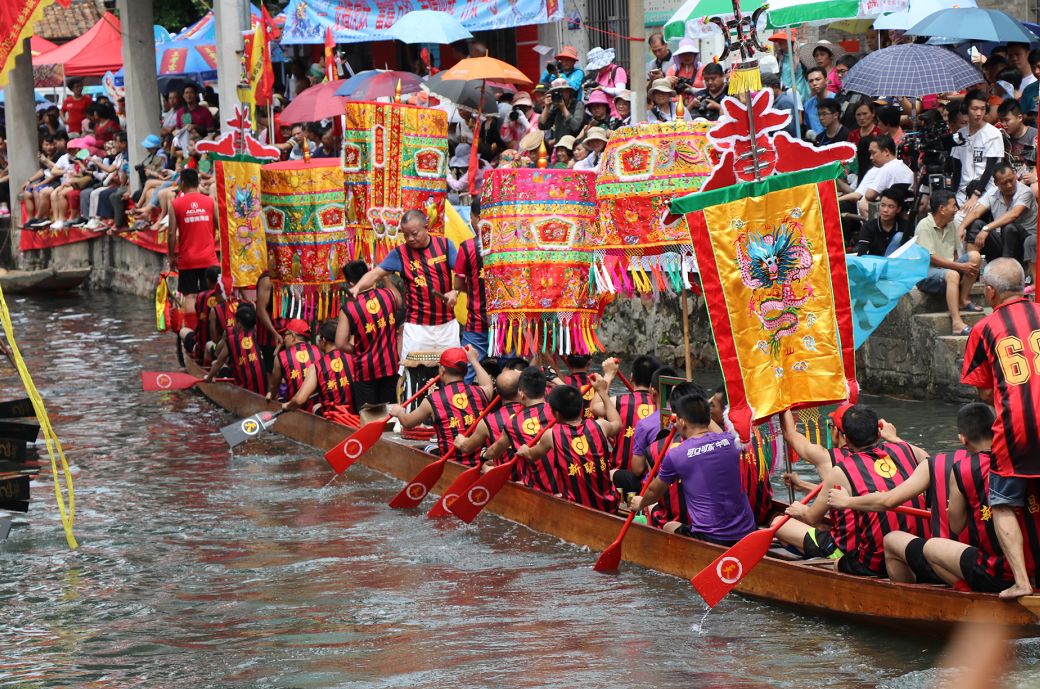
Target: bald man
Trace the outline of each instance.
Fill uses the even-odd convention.
[[[495,442],[504,432],[505,425],[514,414],[522,409],[523,405],[519,398],[519,386],[520,372],[513,369],[507,369],[499,374],[495,380],[495,388],[500,398],[499,406],[485,417],[470,436],[466,437],[460,436],[456,438],[455,445],[460,454],[465,454],[475,452]]]

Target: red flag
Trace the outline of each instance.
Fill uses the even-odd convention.
[[[324,47],[326,80],[331,81],[336,79],[337,72],[334,59],[334,53],[335,43],[331,26],[326,28]]]

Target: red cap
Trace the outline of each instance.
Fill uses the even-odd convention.
[[[290,332],[305,337],[309,337],[311,330],[309,324],[305,321],[301,319],[292,319],[285,324],[284,328],[284,332]]]
[[[848,402],[844,402],[828,415],[832,421],[834,425],[840,432],[844,433],[843,424],[843,418],[845,413],[854,405]]]
[[[465,368],[468,364],[468,359],[466,350],[460,347],[455,347],[445,350],[440,356],[439,363],[446,368],[455,369]]]

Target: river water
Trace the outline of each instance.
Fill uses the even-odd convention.
[[[76,466],[76,533],[82,547],[73,554],[65,546],[47,472],[40,476],[27,526],[15,529],[0,549],[0,610],[0,687],[180,688],[457,687],[926,687],[936,678],[937,644],[807,616],[732,596],[709,613],[687,582],[624,564],[618,576],[596,575],[590,568],[597,555],[490,515],[472,524],[432,521],[385,507],[401,484],[358,465],[328,488],[329,470],[318,452],[271,435],[230,455],[217,429],[231,419],[196,393],[141,393],[138,371],[174,367],[169,337],[156,335],[148,301],[101,294],[48,300],[11,299],[17,336],[69,457]],[[879,405],[907,437],[938,447],[952,444],[954,406],[880,400]],[[1019,666],[1008,685],[1040,687],[1040,642],[1018,642]],[[19,396],[18,384],[8,368],[0,370],[5,399]]]

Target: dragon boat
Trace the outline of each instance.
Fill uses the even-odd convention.
[[[968,619],[1006,624],[1019,637],[1040,637],[1040,596],[1028,596],[1016,601],[1002,601],[994,594],[961,592],[939,585],[902,584],[880,579],[857,577],[836,572],[830,559],[800,560],[776,546],[734,589],[742,596],[840,620],[883,627],[904,634],[945,638],[959,622]],[[509,482],[484,511],[590,550],[590,568],[597,553],[607,547],[616,537],[624,520],[517,484]],[[726,551],[725,547],[672,534],[644,525],[634,523],[624,543],[623,561],[684,579],[692,577]],[[388,476],[407,482],[434,458],[416,444],[386,433],[376,446],[357,461]],[[270,430],[323,452],[335,446],[355,430],[299,411],[279,415]],[[277,411],[280,406],[231,383],[201,383],[195,388],[216,405],[242,418],[265,410]],[[450,460],[433,492],[442,491],[466,468]],[[206,372],[188,360],[187,372],[202,378]],[[698,596],[691,586],[690,597]]]

